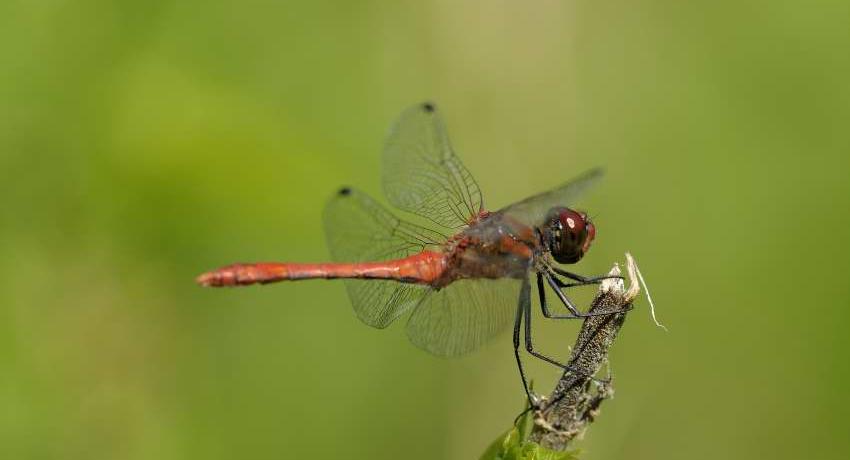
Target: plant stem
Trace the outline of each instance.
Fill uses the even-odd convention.
[[[566,450],[570,442],[582,433],[598,414],[600,403],[614,395],[611,380],[596,380],[592,378],[608,360],[608,352],[625,320],[626,315],[639,291],[635,273],[635,264],[630,254],[626,254],[630,288],[626,290],[623,280],[618,278],[604,280],[588,311],[619,311],[608,315],[594,316],[585,319],[571,352],[569,363],[573,370],[565,371],[543,408],[535,412],[535,423],[529,439],[557,452]],[[615,265],[608,275],[620,276],[619,266]]]

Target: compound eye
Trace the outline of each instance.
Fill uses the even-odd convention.
[[[596,231],[595,227],[591,222],[587,221],[586,224],[587,235],[587,239],[588,241],[592,241],[595,237],[596,235]]]
[[[559,218],[562,225],[563,231],[573,241],[577,242],[582,238],[586,231],[586,219],[583,214],[569,209],[565,209],[560,213]]]

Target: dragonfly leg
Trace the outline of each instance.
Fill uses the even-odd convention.
[[[582,314],[568,297],[563,292],[555,280],[555,278],[550,272],[538,272],[538,281],[540,277],[544,277],[559,299],[570,312],[572,315],[554,315],[549,312],[547,307],[544,311],[544,315],[548,318],[558,319],[581,318]],[[539,286],[543,281],[539,281]]]
[[[580,313],[568,298],[568,303],[564,303],[571,312],[572,313],[566,315],[553,313],[549,310],[548,303],[546,300],[544,283],[543,278],[544,277],[543,273],[537,272],[537,284],[541,307],[544,317],[551,319],[581,319]]]
[[[531,331],[531,306],[530,303],[524,313],[525,325],[525,338],[526,350],[532,355],[547,362],[563,369],[563,370],[572,372],[583,377],[588,378],[597,383],[608,383],[604,380],[600,380],[577,369],[571,365],[563,364],[555,360],[537,352],[533,349],[533,345]],[[576,319],[577,317],[573,315],[563,315],[565,316],[551,315],[549,312],[545,294],[545,287],[543,283],[542,275],[538,272],[537,277],[537,284],[539,297],[542,311],[547,318],[560,319]]]
[[[576,307],[570,299],[566,296],[557,282],[555,277],[549,272],[543,271],[538,274],[544,277],[559,299],[570,312],[572,315],[556,315],[548,312],[548,308],[544,310],[544,314],[547,318],[556,319],[586,318],[596,316],[602,316],[617,313],[621,313],[630,310],[631,306],[627,308],[621,308],[609,310],[603,310],[586,313],[581,313]]]
[[[525,338],[525,347],[528,353],[540,359],[563,369],[569,367],[557,361],[534,350],[532,338],[531,321],[531,306],[529,302],[523,313],[525,324],[524,332]],[[545,301],[545,296],[544,291],[540,290],[542,286],[540,278],[538,274],[538,291],[541,296],[540,299],[543,304]]]
[[[553,278],[557,285],[561,288],[569,288],[573,287],[584,286],[594,284],[599,284],[603,279],[622,278],[617,276],[608,276],[596,278],[589,278],[590,281],[586,282],[578,282],[568,283],[560,279],[553,274]]]
[[[570,287],[591,284],[597,284],[603,280],[616,278],[621,279],[625,279],[621,276],[604,275],[592,277],[588,277],[570,272],[551,265],[550,269],[559,275],[560,275],[578,282],[576,283],[565,283],[559,279],[555,278],[561,287]]]
[[[526,309],[530,308],[530,286],[527,278],[523,283],[518,302],[518,306],[515,319],[513,335],[513,344],[517,365],[521,378],[524,390],[531,407],[535,406],[534,401],[536,400],[532,396],[524,370],[520,354],[520,336],[522,323],[523,313]]]

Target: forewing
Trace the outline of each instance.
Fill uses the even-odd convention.
[[[386,141],[383,157],[383,187],[388,200],[399,209],[419,215],[443,227],[454,229],[460,228],[477,218],[482,208],[482,199],[480,189],[472,176],[453,151],[442,119],[436,107],[429,102],[409,108],[402,114],[393,127]]]
[[[439,356],[457,356],[473,351],[504,330],[514,317],[520,285],[520,280],[505,278],[503,279],[464,279],[456,281],[441,290],[433,292],[420,303],[408,319],[406,330],[410,341],[420,348]]]
[[[324,222],[328,245],[334,262],[360,262],[389,260],[406,257],[421,251],[427,247],[441,244],[445,238],[438,233],[400,220],[365,194],[346,187],[330,200],[324,212]],[[431,287],[386,280],[345,280],[346,287],[357,317],[370,326],[384,328],[400,315],[420,302],[427,294]]]
[[[546,217],[549,210],[557,206],[570,206],[588,189],[601,179],[603,171],[600,167],[589,171],[574,179],[546,192],[535,195],[513,204],[500,211],[510,215],[529,225],[540,225]]]

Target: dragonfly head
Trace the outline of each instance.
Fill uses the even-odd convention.
[[[565,264],[577,263],[588,250],[596,234],[595,226],[589,220],[586,213],[563,207],[555,207],[548,214],[543,234],[545,235],[544,240],[551,254],[557,262]]]

